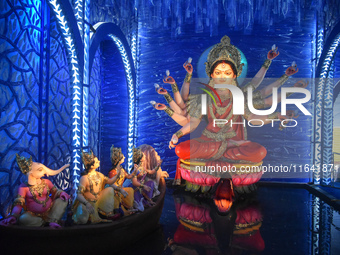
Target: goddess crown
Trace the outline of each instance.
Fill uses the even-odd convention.
[[[121,148],[116,147],[115,148],[113,144],[110,149],[110,156],[112,165],[116,166],[121,159],[122,157],[121,158],[122,153]]]
[[[82,148],[81,152],[82,150],[81,157],[82,155],[82,160],[85,167],[86,169],[90,164],[91,166],[95,158],[95,154],[94,156],[92,149],[90,152],[91,153],[85,152],[84,152]]]
[[[21,172],[24,174],[26,174],[31,171],[32,167],[32,156],[29,157],[31,158],[26,158],[23,156],[19,156],[17,153],[16,155],[16,160]]]
[[[237,70],[237,76],[238,76],[242,73],[242,69],[244,64],[241,63],[241,54],[237,48],[234,45],[230,44],[230,39],[229,37],[225,35],[221,40],[221,42],[215,45],[214,46],[210,51],[207,58],[207,62],[205,62],[207,75],[210,77],[211,69],[216,62],[226,60],[224,61],[229,61],[234,65]]]
[[[139,162],[142,157],[143,157],[143,153],[140,148],[135,148],[134,146],[133,151],[133,162],[135,163]]]

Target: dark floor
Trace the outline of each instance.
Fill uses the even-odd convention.
[[[179,192],[168,188],[159,229],[153,234],[145,238],[120,254],[271,254],[280,255],[295,254],[299,255],[306,254],[330,254],[335,255],[340,254],[340,214],[330,206],[304,189],[300,188],[266,187],[259,187],[257,195],[234,204],[229,214],[223,216],[219,215],[210,200],[184,192]],[[198,214],[203,211],[209,213],[212,222],[205,221],[205,232],[201,233],[184,228],[179,222],[178,218],[183,219],[183,205],[187,211]],[[252,219],[251,214],[258,216],[259,212],[262,217],[262,225],[258,231],[249,232],[238,235],[233,234],[237,215]],[[172,245],[167,245],[168,238],[174,240]],[[174,208],[177,203],[177,210]]]
[[[340,183],[335,183],[336,186],[332,187],[321,186],[320,188],[326,192],[330,195],[334,197],[334,199],[340,200],[340,186],[339,188]]]
[[[134,242],[126,249],[118,253],[122,255],[146,254],[150,255],[187,254],[191,255],[238,254],[302,255],[307,254],[327,254],[336,255],[340,254],[340,214],[330,206],[322,200],[303,188],[296,188],[281,186],[260,186],[255,194],[234,202],[232,207],[228,214],[224,215],[219,214],[211,199],[198,195],[188,193],[183,190],[168,188],[166,192],[163,211],[158,229],[150,234],[139,237],[139,241]],[[0,239],[0,254],[18,254],[14,252],[20,248],[27,254],[77,254],[74,250],[78,251],[83,250],[78,254],[117,254],[114,240],[104,233],[105,238],[87,233],[84,237],[59,238],[58,236],[44,239],[31,237],[16,240],[9,246]],[[49,248],[53,243],[56,248],[51,251],[42,250],[38,242],[44,242]],[[125,237],[129,233],[120,233]],[[25,239],[34,240],[25,243]],[[240,221],[245,218],[245,222]]]

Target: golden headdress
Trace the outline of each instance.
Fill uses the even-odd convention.
[[[31,158],[26,158],[22,156],[19,156],[17,153],[16,155],[16,160],[21,172],[24,174],[26,174],[31,171],[32,167],[32,156],[29,157]]]
[[[122,152],[121,148],[116,147],[115,148],[113,144],[110,149],[110,154],[111,162],[113,166],[116,166],[122,158]]]
[[[81,148],[82,154],[81,152],[82,161],[86,169],[88,168],[88,166],[93,164],[95,158],[95,154],[94,156],[92,149],[90,152],[90,153],[82,151],[84,150],[82,149]]]
[[[135,148],[134,146],[133,151],[133,160],[134,164],[139,163],[140,159],[143,157],[143,153],[140,148]]]
[[[211,68],[212,68],[214,64],[218,61],[230,61],[235,67],[237,71],[237,76],[239,76],[242,72],[243,65],[241,62],[241,54],[237,48],[234,45],[230,44],[230,39],[229,37],[225,35],[221,40],[221,42],[215,45],[214,46],[210,51],[207,58],[207,62],[205,62],[207,75],[210,77]]]

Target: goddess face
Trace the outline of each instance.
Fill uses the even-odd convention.
[[[217,65],[211,74],[211,78],[213,78],[215,83],[218,84],[235,84],[232,82],[231,81],[236,78],[236,76],[231,66],[227,63],[221,63]]]

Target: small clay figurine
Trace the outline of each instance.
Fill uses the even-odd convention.
[[[138,148],[133,148],[133,156],[134,168],[135,170],[133,174],[132,183],[133,186],[136,187],[134,195],[135,202],[139,204],[142,202],[144,207],[149,207],[155,204],[152,200],[154,196],[155,182],[146,177],[149,174],[155,174],[159,168],[162,161],[161,160],[157,161],[157,165],[154,169],[150,170],[143,167],[144,163],[143,162],[147,159],[139,146]]]
[[[115,184],[124,190],[129,194],[125,198],[122,194],[115,191],[115,204],[114,208],[117,209],[121,207],[124,212],[125,215],[131,214],[133,212],[137,210],[134,207],[134,192],[133,188],[129,187],[122,187],[124,182],[126,179],[130,179],[134,177],[133,173],[129,175],[121,165],[123,162],[124,164],[125,157],[122,152],[121,148],[115,147],[112,144],[110,151],[111,156],[112,169],[109,173],[109,179],[118,175],[118,178]]]
[[[139,146],[144,155],[144,159],[141,165],[143,169],[147,172],[146,180],[152,180],[154,183],[153,198],[161,193],[158,190],[160,179],[169,177],[169,175],[166,171],[162,171],[161,166],[162,160],[155,149],[151,146],[147,144],[142,144],[144,145]]]
[[[119,176],[119,174],[110,179],[96,170],[100,166],[100,162],[93,152],[87,153],[82,150],[82,160],[85,167],[85,171],[82,175],[78,188],[76,201],[73,207],[73,219],[76,224],[85,224],[88,222],[92,223],[107,222],[119,218],[122,214],[114,212],[114,190],[118,191],[125,197],[129,194],[120,187],[113,184]],[[111,186],[105,188],[106,183]]]
[[[0,223],[2,225],[10,225],[18,223],[18,224],[26,226],[34,226],[38,227],[47,225],[52,228],[60,228],[59,221],[62,217],[67,206],[70,196],[65,192],[56,188],[49,179],[42,179],[43,175],[52,176],[58,174],[70,165],[68,163],[58,170],[52,170],[40,163],[36,162],[32,162],[32,156],[29,158],[21,157],[16,153],[16,159],[22,173],[26,175],[28,180],[19,186],[17,198],[14,201],[14,206],[11,215]]]

